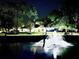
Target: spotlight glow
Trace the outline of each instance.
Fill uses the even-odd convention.
[[[51,56],[53,55],[54,59],[57,59],[57,56],[63,55],[61,54],[65,51],[63,50],[67,50],[65,49],[71,46],[75,46],[74,45],[63,40],[64,39],[62,35],[57,35],[57,32],[56,35],[48,35],[48,36],[45,40],[44,52],[48,55]],[[43,40],[42,40],[38,42],[33,45],[34,46],[43,46]]]
[[[47,40],[46,38],[44,50],[47,54],[51,55],[52,53],[54,58],[55,59],[56,59],[58,55],[61,55],[63,51],[67,48],[71,46],[73,46],[73,45],[63,40],[64,38],[60,35],[51,35],[47,37],[49,38]]]

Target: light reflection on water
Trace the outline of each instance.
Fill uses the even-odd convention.
[[[68,48],[68,47],[73,46],[72,44],[69,43],[68,42],[64,41],[64,38],[61,35],[50,35],[45,39],[45,46],[43,47],[43,40],[40,41],[38,42],[27,42],[27,43],[11,43],[11,44],[9,44],[9,49],[8,50],[6,50],[8,46],[8,44],[6,48],[4,48],[6,51],[9,51],[7,53],[10,53],[10,55],[12,54],[14,58],[14,54],[16,59],[16,55],[18,59],[38,59],[38,58],[36,58],[36,56],[40,55],[40,54],[43,54],[42,57],[46,57],[46,58],[43,58],[43,59],[46,59],[47,58],[47,59],[50,59],[50,58],[47,58],[47,57],[51,57],[52,58],[52,55],[53,55],[54,59],[56,59],[58,55],[61,55],[65,49],[66,50],[66,48]],[[43,56],[43,55],[45,55],[45,56]],[[12,59],[11,57],[10,59]],[[8,54],[5,54],[8,55]],[[13,58],[13,59],[15,59]],[[1,45],[0,45],[1,46]],[[4,50],[3,50],[4,51]],[[10,52],[11,52],[11,53]],[[46,56],[47,56],[47,57]],[[9,58],[8,58],[9,59]],[[41,58],[40,59],[41,59]]]
[[[74,45],[69,43],[65,41],[64,40],[63,36],[59,35],[49,35],[48,38],[45,39],[45,44],[44,49],[41,49],[48,55],[51,56],[53,55],[54,59],[56,59],[58,55],[62,55],[63,52],[68,48],[72,46],[74,46]],[[35,52],[34,53],[38,50],[37,47],[40,48],[38,46],[42,47],[43,48],[43,40],[42,40],[38,42],[34,44],[33,44],[31,49]],[[36,48],[33,48],[34,45]],[[41,51],[40,50],[40,52],[41,52]]]
[[[67,50],[65,49],[71,46],[73,46],[73,45],[63,40],[64,39],[63,36],[59,35],[49,35],[51,36],[47,36],[49,37],[45,43],[44,51],[49,55],[52,55],[53,54],[54,59],[56,59],[58,55],[63,55],[61,54],[65,51],[63,50]]]

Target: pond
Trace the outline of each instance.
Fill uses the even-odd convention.
[[[1,43],[0,46],[0,59],[70,59],[68,58],[72,59],[75,58],[73,59],[78,59],[79,57],[79,51],[78,40],[78,36],[76,37],[77,36],[72,37],[74,36],[57,36],[59,35],[55,36],[57,35],[53,36],[48,36],[45,40],[45,44],[43,47],[43,42],[44,44],[43,40],[39,40],[38,42],[25,42],[27,43],[23,42],[25,43],[22,42],[18,43],[20,42],[14,43]],[[56,52],[57,50],[61,52],[62,50],[62,55],[60,52],[60,55],[57,51],[58,54],[57,55]],[[59,41],[65,42],[63,44]],[[55,57],[56,54],[57,57],[58,58],[53,58]],[[75,40],[75,38],[77,40],[77,44]],[[44,50],[47,49],[49,50]],[[64,39],[62,38],[64,37]],[[51,40],[52,39],[54,40]],[[55,48],[56,47],[58,48]],[[54,54],[55,52],[55,55]]]

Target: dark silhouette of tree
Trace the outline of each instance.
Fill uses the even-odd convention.
[[[62,11],[58,9],[53,10],[49,15],[50,16],[56,15],[54,16],[56,16],[55,19],[59,18],[63,16]]]
[[[31,24],[30,23],[33,23],[34,21],[32,21],[36,19],[39,18],[37,17],[37,12],[35,8],[33,8],[33,6],[30,6],[27,4],[26,0],[0,0],[0,7],[1,7],[1,12],[0,12],[1,15],[3,15],[1,16],[2,17],[2,16],[6,16],[6,17],[8,16],[8,19],[11,19],[14,22],[14,26],[16,28],[16,32],[18,29],[18,27],[23,25],[27,26],[28,24],[27,23]],[[9,22],[12,22],[8,20],[8,22],[7,22],[7,18],[5,19],[6,20],[6,23],[5,24],[7,23],[10,24]],[[8,27],[8,26],[4,26],[4,27]],[[30,26],[30,30],[32,26]],[[3,13],[2,11],[4,11]],[[9,17],[10,14],[10,17]],[[12,11],[10,12],[10,11]],[[6,16],[6,15],[8,15]],[[23,23],[25,23],[23,24]],[[6,11],[5,11],[6,10]],[[4,17],[5,18],[5,17]],[[30,31],[31,31],[31,30]]]
[[[2,22],[2,25],[0,26],[7,28],[7,27],[9,28],[10,27],[11,28],[11,26],[13,26],[14,25],[14,27],[16,27],[16,31],[18,29],[18,22],[19,20],[18,19],[19,19],[19,17],[22,17],[23,14],[26,13],[27,11],[29,9],[26,7],[27,6],[27,3],[25,2],[25,0],[0,0],[0,10],[1,12],[0,12],[0,15],[1,15],[0,17],[1,17],[1,22]],[[13,25],[10,25],[10,24],[13,24]],[[14,23],[14,24],[13,23]],[[7,24],[7,25],[6,25]]]
[[[19,19],[20,15],[22,17],[23,14],[26,13],[28,8],[27,7],[27,2],[26,4],[25,0],[14,0],[10,1],[6,1],[9,3],[7,4],[14,8],[15,16],[15,22],[16,32],[18,28],[18,24],[19,22],[18,23]]]
[[[52,20],[51,22],[51,18],[50,20],[47,16],[46,18],[43,18],[44,26],[44,27],[51,26]]]
[[[13,12],[10,9],[7,9],[5,8],[1,10],[1,13],[0,13],[0,21],[1,21],[1,26],[2,28],[5,28],[6,32],[9,31],[9,29],[11,29],[14,26],[14,21],[13,21],[13,18],[14,18]],[[8,30],[7,29],[8,29]]]
[[[79,5],[78,0],[72,0],[74,1],[68,0],[61,0],[62,2],[62,7],[63,15],[64,15],[68,16],[69,20],[69,23],[72,24],[77,25],[76,26],[79,30],[78,26],[79,28],[79,25],[77,24],[76,24],[76,20],[78,23],[79,20],[78,21],[79,11]]]
[[[51,26],[53,26],[59,23],[59,22],[63,16],[63,14],[61,10],[57,9],[53,10],[51,10],[53,11],[49,13],[48,17],[51,21]]]

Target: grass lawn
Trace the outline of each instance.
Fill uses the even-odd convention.
[[[44,35],[46,35],[41,32],[30,32],[32,33],[26,32],[21,32],[18,34],[6,34],[6,36],[35,36]],[[5,33],[0,33],[0,36],[5,36]]]
[[[33,36],[46,35],[64,35],[64,32],[56,32],[58,33],[52,32],[47,32],[46,34],[42,32],[30,32],[32,33],[26,32],[21,32],[18,34],[6,34],[6,36]],[[79,35],[79,33],[71,33],[73,34],[70,33],[66,35]],[[4,33],[0,33],[0,36],[5,36],[5,34]]]
[[[0,36],[5,36],[5,34],[4,33],[0,33]]]

